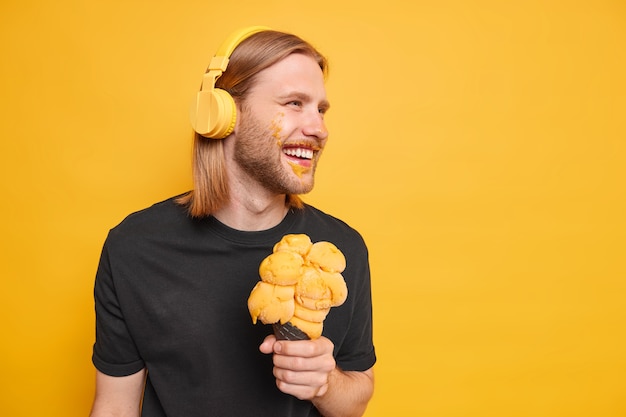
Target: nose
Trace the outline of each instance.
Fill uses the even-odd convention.
[[[323,114],[316,110],[308,115],[303,128],[303,133],[307,136],[314,137],[319,140],[323,140],[327,138],[329,134],[324,120]]]

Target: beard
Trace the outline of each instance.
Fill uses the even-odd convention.
[[[268,190],[277,194],[302,194],[310,192],[313,188],[314,182],[314,174],[319,151],[312,161],[309,175],[300,177],[290,168],[285,167],[282,156],[283,154],[279,144],[280,139],[277,137],[276,130],[272,131],[267,127],[263,127],[261,123],[252,116],[250,112],[246,112],[246,114],[242,114],[237,132],[237,137],[234,146],[234,160],[245,173]]]

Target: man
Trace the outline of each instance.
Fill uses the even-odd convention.
[[[91,416],[320,416],[362,416],[373,391],[373,366],[376,360],[372,339],[370,280],[367,249],[360,235],[346,224],[302,202],[297,195],[312,190],[315,170],[328,136],[323,114],[329,109],[325,88],[326,60],[309,44],[294,35],[263,29],[255,29],[241,35],[225,59],[216,59],[218,70],[208,70],[192,121],[196,131],[193,162],[194,190],[129,216],[109,233],[104,246],[95,284],[96,315],[97,319],[93,361],[97,369],[96,393]],[[322,338],[302,341],[276,341],[269,326],[252,325],[246,301],[257,280],[260,261],[272,252],[272,247],[283,235],[305,233],[314,241],[330,241],[344,253],[348,264],[343,274],[348,287],[348,298],[342,306],[333,308],[326,319]],[[218,133],[207,133],[202,121],[204,93],[214,94],[213,86],[234,97],[235,123]]]

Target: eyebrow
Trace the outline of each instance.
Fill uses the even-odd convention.
[[[298,99],[302,101],[309,102],[313,101],[310,95],[301,92],[295,91],[294,91],[279,95],[280,99],[285,99],[294,98]],[[319,103],[319,107],[326,111],[330,108],[330,102],[325,99]]]

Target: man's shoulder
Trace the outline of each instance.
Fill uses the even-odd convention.
[[[348,241],[354,243],[364,244],[363,239],[360,233],[346,221],[328,213],[312,205],[305,204],[303,210],[303,217],[311,238],[315,241],[322,240],[329,240],[336,244],[340,241]]]
[[[175,201],[180,196],[176,196],[156,203],[150,206],[134,212],[125,217],[122,221],[111,230],[111,234],[117,235],[140,234],[145,231],[152,233],[156,230],[165,230],[172,227],[178,227],[182,224],[190,221],[186,208]]]
[[[352,227],[345,221],[315,206],[305,203],[303,213],[312,221],[316,221],[326,223],[335,224],[338,226],[352,229]]]

